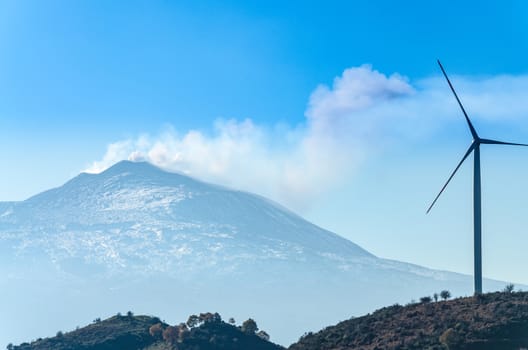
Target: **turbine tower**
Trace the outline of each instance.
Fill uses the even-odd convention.
[[[463,157],[454,170],[428,209],[427,212],[428,214],[450,181],[467,157],[473,152],[474,158],[473,196],[474,216],[474,282],[475,294],[482,294],[482,266],[481,243],[481,185],[480,162],[480,146],[483,144],[504,145],[523,146],[528,146],[528,144],[524,144],[505,142],[489,139],[481,138],[476,131],[461,102],[442,65],[438,59],[438,64],[447,82],[463,113],[472,136],[473,140]]]

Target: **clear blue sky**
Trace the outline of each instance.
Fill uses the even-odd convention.
[[[279,135],[289,135],[294,141],[308,126],[310,97],[321,83],[332,89],[333,80],[348,69],[366,64],[387,77],[398,72],[422,96],[449,93],[444,82],[438,81],[429,89],[428,79],[441,79],[435,59],[440,58],[453,76],[469,111],[477,111],[475,123],[485,135],[513,141],[528,141],[528,123],[517,118],[526,108],[508,100],[509,89],[522,101],[528,67],[528,5],[522,1],[453,1],[435,2],[413,1],[178,1],[43,1],[5,0],[0,2],[0,159],[3,165],[0,175],[0,200],[19,200],[62,183],[104,156],[109,144],[146,135],[155,140],[168,129],[180,136],[197,129],[204,138],[217,138],[217,119],[249,120],[267,135],[258,150],[270,155],[283,146]],[[378,255],[456,271],[471,272],[471,202],[471,168],[464,167],[430,218],[423,212],[469,144],[469,136],[455,104],[446,98],[447,118],[430,130],[417,122],[416,133],[424,128],[424,136],[409,135],[409,125],[392,124],[389,132],[382,126],[350,122],[344,130],[367,130],[351,134],[347,142],[389,134],[386,142],[374,151],[351,152],[350,157],[365,158],[345,168],[351,177],[309,196],[314,205],[293,208],[313,221],[346,236]],[[508,258],[507,251],[527,242],[522,209],[527,154],[517,150],[493,150],[485,155],[494,166],[482,169],[488,177],[483,180],[490,201],[484,203],[484,214],[499,213],[483,228],[496,233],[488,236],[483,253],[496,259],[497,264],[484,268],[491,277],[528,282],[520,269],[508,268],[523,254],[519,247]],[[510,111],[505,121],[486,115],[490,95],[502,93]],[[269,195],[242,176],[227,184]],[[413,113],[433,114],[424,101],[418,111],[412,101]],[[398,142],[398,127],[406,128],[404,141]],[[461,239],[461,246],[455,249],[449,239]],[[347,147],[341,147],[340,157],[347,157]],[[315,176],[311,185],[328,178]],[[513,211],[504,211],[512,202],[516,204]],[[397,115],[405,116],[405,106],[401,107]]]

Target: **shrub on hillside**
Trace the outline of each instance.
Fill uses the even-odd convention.
[[[262,330],[255,334],[262,339],[268,341],[270,340],[270,337],[268,333]]]
[[[180,323],[178,326],[178,341],[183,341],[189,334],[189,329],[186,323]]]
[[[243,322],[241,328],[242,331],[247,334],[254,334],[258,331],[258,327],[256,322],[253,319],[249,318],[249,319]]]
[[[421,303],[428,303],[432,302],[432,298],[429,296],[423,296],[425,297],[421,297],[420,300]]]
[[[163,331],[162,335],[163,339],[167,342],[172,345],[177,343],[179,338],[179,331],[178,327],[174,326],[169,326]]]
[[[214,313],[206,312],[208,313],[200,313],[199,318],[200,321],[204,323],[217,323],[222,321],[220,314],[216,313],[212,314]]]
[[[200,322],[200,318],[196,315],[190,315],[188,318],[187,323],[186,323],[189,328],[192,328],[198,326]]]
[[[157,339],[162,339],[163,337],[163,331],[164,331],[163,327],[161,323],[156,323],[149,328],[149,334],[153,337]]]
[[[440,294],[440,297],[444,300],[446,300],[450,298],[451,297],[451,293],[447,290],[442,290]]]
[[[503,290],[504,293],[512,293],[514,290],[514,284],[509,283],[511,284],[506,285],[504,289]]]

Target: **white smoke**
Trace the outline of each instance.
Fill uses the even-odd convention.
[[[373,154],[392,142],[423,137],[450,119],[460,118],[458,108],[446,84],[440,76],[422,80],[412,86],[406,78],[397,74],[387,76],[366,65],[345,70],[341,76],[336,78],[331,87],[320,85],[310,96],[304,124],[289,127],[257,125],[249,119],[238,121],[234,119],[215,121],[212,136],[196,130],[181,133],[170,128],[158,135],[142,135],[135,139],[123,140],[110,144],[102,160],[94,162],[86,171],[99,172],[121,160],[145,160],[166,169],[182,172],[200,179],[261,194],[285,204],[295,210],[301,211],[320,195],[351,177],[366,155]],[[528,77],[499,76],[490,78],[471,79],[457,77],[453,79],[460,91],[464,91],[464,102],[471,107],[474,117],[485,119],[512,118],[528,114],[528,105],[515,103],[528,97]]]

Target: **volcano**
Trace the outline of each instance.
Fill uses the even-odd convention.
[[[127,311],[154,313],[171,320],[202,311],[217,311],[227,317],[256,318],[276,342],[287,345],[307,331],[373,310],[383,305],[404,302],[447,289],[455,295],[471,295],[472,277],[377,257],[349,240],[313,224],[278,204],[260,196],[203,182],[185,175],[166,171],[145,162],[121,161],[100,174],[81,174],[60,187],[43,192],[24,201],[0,203],[0,256],[2,278],[0,284],[5,296],[0,302],[5,317],[0,320],[0,341],[15,342],[27,339],[27,334],[44,336],[73,324],[83,324],[93,319]],[[485,285],[489,290],[501,289],[506,283],[486,280]],[[25,324],[21,330],[16,324]]]

